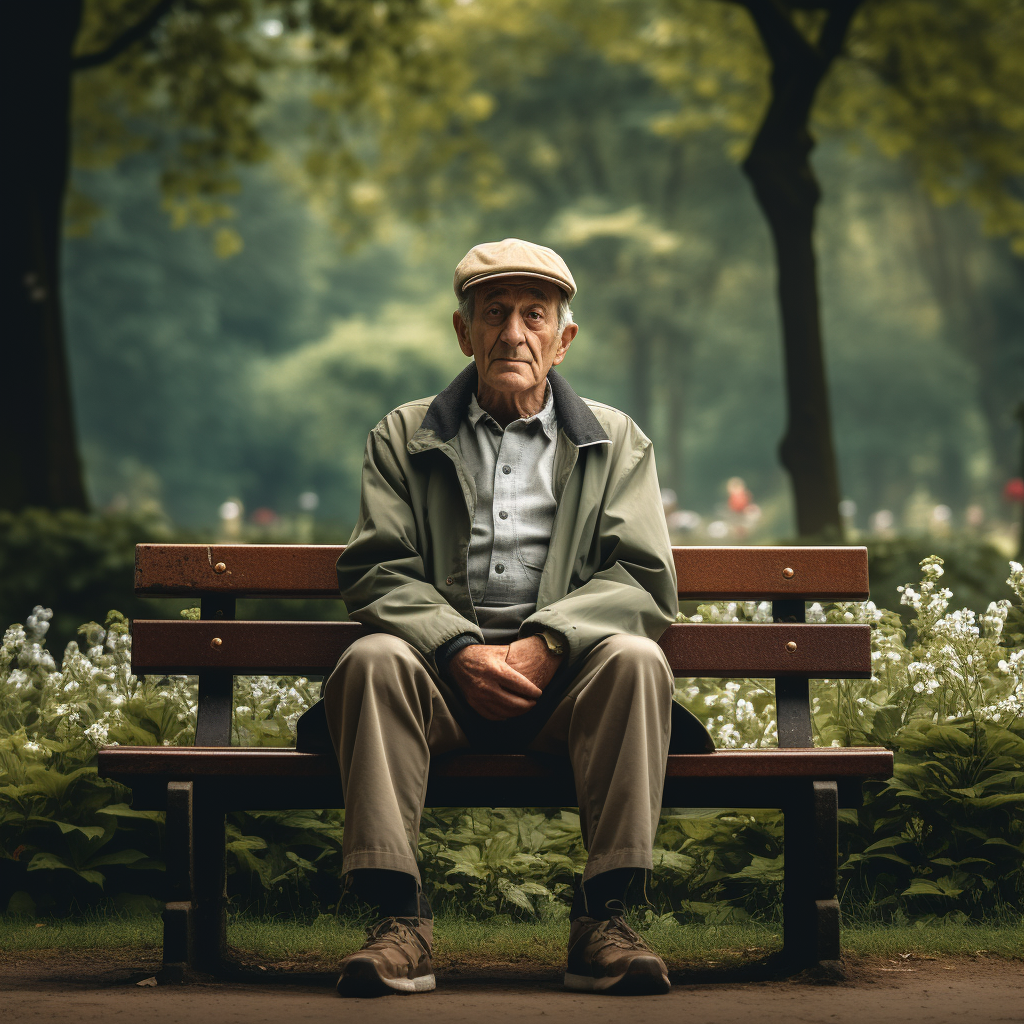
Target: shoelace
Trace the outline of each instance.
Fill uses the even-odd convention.
[[[379,922],[368,931],[365,949],[384,949],[388,947],[402,948],[411,944],[423,950],[424,945],[419,935],[406,923],[396,918],[387,918]]]
[[[641,936],[634,931],[625,921],[622,917],[616,916],[608,920],[606,928],[602,930],[609,941],[620,948],[629,949],[642,949],[646,950],[650,948]]]

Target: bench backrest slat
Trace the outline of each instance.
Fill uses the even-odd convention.
[[[139,544],[136,550],[135,592],[142,596],[195,596],[230,593],[233,597],[339,597],[335,565],[344,545],[256,545]],[[868,596],[867,550],[863,547],[692,547],[673,548],[680,598],[688,600],[865,600]]]
[[[345,648],[368,631],[361,624],[338,622],[319,622],[134,620],[132,664],[135,672],[153,674],[164,672],[194,674],[214,669],[242,674],[328,674]],[[861,678],[870,676],[870,626],[855,624],[764,624],[679,624],[669,627],[660,642],[676,675],[725,678],[742,677],[769,678],[798,675],[820,678]]]

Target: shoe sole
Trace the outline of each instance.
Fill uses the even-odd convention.
[[[599,992],[618,995],[642,995],[665,994],[670,990],[671,985],[660,960],[654,957],[633,958],[624,974],[611,977],[594,977],[566,972],[563,981],[564,987],[570,991],[585,992]]]
[[[385,978],[380,975],[373,960],[351,960],[345,967],[344,972],[339,978],[336,987],[339,995],[346,997],[369,998],[390,994],[394,992],[409,994],[431,991],[437,987],[434,974],[425,975],[415,978]]]

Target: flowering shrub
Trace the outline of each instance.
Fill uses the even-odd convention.
[[[1020,908],[1024,891],[1024,569],[1012,562],[1009,583],[1017,598],[991,603],[984,614],[951,609],[941,558],[923,560],[921,582],[901,588],[902,602],[914,615],[907,629],[898,615],[867,602],[809,606],[809,621],[862,622],[872,626],[872,678],[822,682],[813,687],[812,718],[819,744],[884,744],[896,753],[894,779],[867,784],[864,807],[841,812],[841,896],[847,909],[870,915],[981,914],[999,905]],[[96,775],[94,753],[101,744],[190,744],[195,730],[196,688],[193,677],[131,675],[128,624],[118,612],[79,628],[84,644],[68,643],[59,667],[44,644],[51,612],[36,606],[26,623],[8,628],[0,650],[0,898],[11,910],[60,909],[95,901],[106,891],[159,895],[162,814],[132,810],[128,791]],[[470,913],[563,914],[585,860],[574,808],[490,810],[455,808],[427,811],[420,841],[426,891]],[[661,911],[716,921],[775,913],[782,877],[782,818],[778,811],[667,810],[658,833],[652,898]],[[342,810],[232,813],[228,820],[229,883],[236,902],[296,914],[333,908],[340,898]],[[778,741],[772,684],[750,679],[677,679],[677,698],[703,720],[722,747],[772,746]],[[318,686],[303,678],[250,676],[235,678],[234,741],[240,745],[291,746],[297,717],[316,700]],[[754,622],[771,620],[770,604],[748,602],[704,605],[687,621]]]

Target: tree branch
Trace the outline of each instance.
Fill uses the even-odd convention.
[[[838,0],[831,8],[821,32],[816,47],[826,67],[832,63],[842,50],[852,19],[865,0]]]
[[[792,58],[802,58],[806,60],[814,55],[814,48],[796,27],[786,6],[779,0],[738,0],[739,4],[747,9],[760,35],[774,67],[778,67]]]
[[[104,48],[95,52],[74,57],[71,62],[72,71],[78,71],[101,66],[113,60],[134,44],[146,38],[172,7],[177,0],[157,0],[150,12],[123,32]]]

